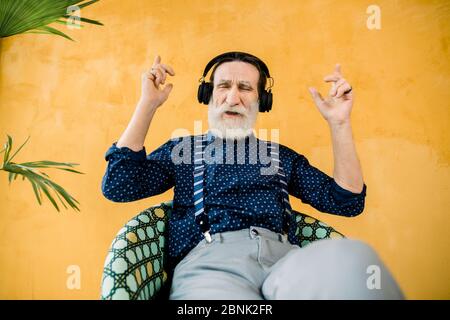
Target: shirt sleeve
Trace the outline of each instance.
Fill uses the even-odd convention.
[[[366,189],[368,189],[364,183],[361,193],[354,193],[339,186],[334,179],[310,164],[304,155],[296,154],[295,158],[293,161],[292,171],[288,185],[289,193],[298,198],[304,203],[308,204],[322,212],[350,217],[355,216],[363,212],[365,204]]]
[[[141,151],[135,151],[127,147],[117,147],[115,141],[105,154],[105,159],[108,163],[101,185],[103,195],[108,199],[115,202],[129,202],[138,200],[163,193],[174,186],[174,180],[175,172],[173,163],[170,157],[172,141],[170,140],[146,156],[145,145]]]

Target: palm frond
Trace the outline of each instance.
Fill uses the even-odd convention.
[[[68,163],[49,161],[36,161],[32,162],[25,162],[20,164],[20,166],[32,168],[52,168],[59,169],[76,173],[84,174],[83,173],[72,169],[62,168],[53,166],[65,166],[72,167],[79,164],[73,163]]]
[[[66,21],[61,20],[57,20],[53,23],[55,23],[63,25],[70,27],[83,28],[84,28],[84,25],[71,23],[70,20]],[[32,31],[28,31],[30,32],[26,32],[29,33],[35,33]],[[42,32],[37,32],[40,33]]]
[[[75,199],[65,190],[61,186],[50,180],[50,177],[45,173],[37,170],[40,168],[50,168],[62,170],[80,174],[85,174],[71,168],[78,164],[74,163],[58,162],[45,160],[20,163],[15,163],[11,161],[15,155],[19,152],[29,139],[29,136],[27,139],[13,155],[12,157],[8,157],[12,148],[13,142],[12,138],[7,134],[8,139],[4,148],[5,153],[3,163],[0,169],[1,170],[8,172],[8,176],[9,184],[19,176],[22,176],[22,180],[28,179],[32,185],[34,193],[39,204],[42,205],[42,196],[41,192],[47,197],[59,213],[60,210],[57,203],[50,192],[50,190],[53,190],[59,200],[66,209],[68,208],[64,202],[74,209],[80,211],[77,205],[78,201]]]
[[[67,10],[71,6],[76,6],[80,9],[99,1],[95,0],[85,2],[85,0],[0,0],[0,37],[7,37],[23,33],[35,33],[52,34],[64,37],[70,40],[74,40],[63,32],[47,25],[54,23],[66,23],[69,27],[74,25],[69,21],[72,17]],[[83,17],[79,17],[80,22],[97,25],[103,25],[101,22]]]
[[[4,146],[5,148],[4,161],[2,162],[6,163],[9,157],[9,154],[12,147],[12,138],[8,135],[7,134],[8,140],[5,144]]]
[[[80,211],[76,203],[80,203],[69,194],[59,185],[50,180],[47,175],[37,173],[33,170],[27,169],[20,167],[13,163],[9,163],[11,164],[4,165],[3,170],[9,172],[10,181],[19,175],[21,175],[25,178],[29,180],[32,185],[33,189],[37,200],[40,205],[42,204],[40,190],[44,193],[51,202],[58,212],[60,211],[58,206],[56,202],[51,194],[49,189],[52,189],[57,195],[63,205],[67,208],[63,201],[63,199],[71,206],[74,210]],[[64,198],[59,197],[60,194]]]
[[[23,147],[28,141],[30,137],[29,135],[28,138],[26,140],[19,148],[11,157],[10,159],[9,157],[7,161],[9,162],[12,161],[12,160],[15,156]],[[11,141],[11,148],[12,146],[12,138],[8,136],[9,138],[8,142],[9,141]]]
[[[44,34],[50,34],[59,35],[69,40],[72,40],[73,42],[73,39],[64,33],[54,28],[47,26],[41,26],[43,27],[39,27],[35,30],[38,32],[40,32]]]
[[[102,23],[96,20],[88,19],[83,17],[79,17],[80,21],[86,22],[87,23],[99,25],[103,25]],[[69,15],[65,15],[64,18],[69,19],[70,19],[71,16]],[[61,20],[64,23],[68,23],[65,21]],[[82,25],[79,26],[82,27]]]

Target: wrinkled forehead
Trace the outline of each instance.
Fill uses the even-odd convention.
[[[215,84],[219,83],[223,81],[240,82],[248,82],[251,86],[257,87],[258,82],[259,78],[259,72],[257,68],[253,65],[249,63],[240,61],[232,61],[223,63],[216,68],[214,75],[214,82]]]

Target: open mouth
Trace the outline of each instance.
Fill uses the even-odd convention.
[[[236,116],[240,115],[240,113],[231,111],[228,111],[224,112],[226,115],[231,116]]]

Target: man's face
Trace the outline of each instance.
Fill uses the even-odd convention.
[[[259,77],[258,69],[250,63],[239,61],[233,61],[220,64],[215,71],[214,78],[214,84],[213,94],[209,106],[208,119],[210,128],[219,133],[220,137],[241,138],[246,136],[251,132],[259,110],[258,92],[257,88]]]

